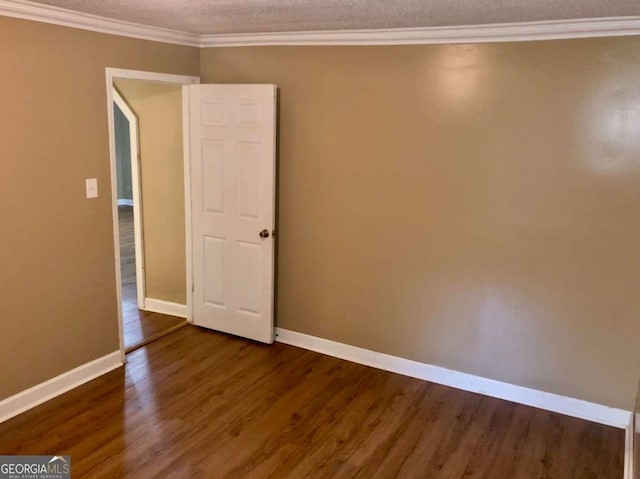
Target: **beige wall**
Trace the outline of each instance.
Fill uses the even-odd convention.
[[[118,330],[110,183],[105,67],[112,67],[196,75],[199,71],[198,49],[123,38],[16,19],[0,17],[0,75],[2,86],[0,125],[0,216],[2,220],[0,258],[0,328],[0,399],[8,396],[118,349]],[[86,201],[84,179],[97,177],[100,197]]]
[[[636,37],[528,43],[447,46],[223,48],[202,50],[201,65],[204,82],[274,82],[281,88],[278,326],[491,378],[630,409],[640,362],[640,296],[637,292],[640,245],[640,44]],[[0,400],[118,348],[104,73],[105,66],[198,75],[198,50],[0,17],[0,77],[3,83],[0,154],[1,279]],[[98,177],[100,198],[84,200],[84,178]]]
[[[186,277],[184,173],[182,111],[182,94],[180,85],[167,84],[132,80],[116,80],[115,85],[138,117],[141,164],[141,197],[143,217],[146,297],[182,304],[186,304]]]
[[[366,47],[258,47],[205,49],[201,55],[202,82],[272,82],[280,86],[279,234],[278,323],[280,327],[512,383],[618,407],[631,408],[640,362],[640,293],[640,42],[636,37],[508,44]]]

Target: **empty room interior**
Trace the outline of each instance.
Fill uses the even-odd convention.
[[[47,456],[68,466],[73,477],[100,478],[200,477],[205,478],[640,478],[640,438],[636,440],[636,403],[640,358],[640,5],[636,0],[539,2],[349,1],[150,1],[0,0],[0,70],[2,77],[0,208],[3,224],[0,253],[0,474],[24,457]]]

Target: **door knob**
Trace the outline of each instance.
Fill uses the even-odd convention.
[[[260,238],[265,239],[269,237],[269,231],[267,229],[263,229],[259,234]]]

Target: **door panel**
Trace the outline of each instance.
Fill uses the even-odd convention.
[[[273,341],[274,249],[273,231],[275,226],[275,85],[191,85],[185,87],[189,108],[189,136],[192,204],[193,272],[193,318],[194,324],[268,343]],[[264,238],[259,233],[264,230],[270,234]]]

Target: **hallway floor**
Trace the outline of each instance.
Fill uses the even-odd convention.
[[[120,241],[123,321],[125,350],[134,349],[144,343],[165,333],[184,323],[185,319],[152,312],[138,310],[135,263],[135,248],[133,214],[133,208],[128,206],[118,206]]]

